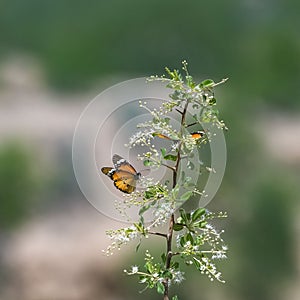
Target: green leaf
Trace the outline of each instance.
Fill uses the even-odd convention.
[[[179,300],[178,296],[176,295],[172,297],[172,300]]]
[[[184,225],[183,224],[175,223],[173,227],[174,231],[179,231],[183,229]]]
[[[193,260],[193,261],[197,269],[199,269],[201,266],[198,260],[194,259]]]
[[[170,118],[169,117],[165,117],[164,119],[165,123],[169,124],[170,120]]]
[[[139,222],[140,223],[134,223],[133,225],[136,227],[137,231],[143,234],[145,233],[145,229],[143,223]]]
[[[137,245],[135,250],[136,250],[137,253],[139,249],[141,244],[141,240],[140,240]]]
[[[161,148],[160,150],[162,154],[163,157],[165,157],[167,149],[166,151],[166,148]]]
[[[195,86],[195,84],[193,80],[192,76],[188,75],[186,76],[187,84],[189,87],[194,88]]]
[[[157,291],[159,294],[163,294],[165,290],[165,289],[164,285],[160,282],[157,282]]]
[[[179,268],[179,263],[177,262],[173,262],[171,266],[173,266],[171,267],[175,269],[175,270]]]
[[[205,208],[199,208],[193,212],[192,215],[192,221],[194,221],[198,220],[201,216],[205,214],[206,210]]]
[[[144,166],[153,166],[154,164],[152,161],[148,160],[144,160],[143,162]]]
[[[201,222],[199,227],[202,228],[203,228],[207,225],[207,221],[202,221],[204,222]]]
[[[152,191],[148,191],[148,190],[144,192],[144,195],[145,199],[150,199],[154,197],[155,195],[156,194]]]
[[[139,211],[139,215],[143,215],[150,207],[150,205],[146,205],[142,207]]]
[[[165,270],[162,275],[163,275],[164,278],[172,279],[173,277],[172,273],[168,270]]]
[[[189,191],[185,192],[182,196],[181,194],[180,200],[182,201],[186,201],[193,195],[193,191]]]
[[[172,196],[175,200],[176,199],[179,191],[180,186],[179,188],[178,182],[176,185],[172,190]]]
[[[183,221],[186,222],[187,222],[187,216],[185,210],[183,208],[180,208],[179,212],[180,210],[180,215]]]
[[[191,233],[189,232],[186,236],[186,240],[191,242],[192,246],[194,243],[194,239]]]
[[[177,156],[175,155],[167,154],[169,155],[165,155],[164,158],[166,160],[176,161],[177,160]]]
[[[161,256],[162,261],[165,265],[166,261],[166,255],[164,252]]]
[[[213,80],[209,79],[208,79],[206,80],[205,80],[200,83],[200,87],[203,88],[211,87],[215,84]]]
[[[148,273],[152,274],[154,270],[154,268],[151,262],[147,261],[145,264],[145,267],[148,272]]]
[[[217,101],[216,102],[216,98],[211,98],[209,101],[209,105],[213,106],[214,105],[215,105]]]
[[[180,241],[180,245],[183,247],[186,242],[186,236],[181,236]]]

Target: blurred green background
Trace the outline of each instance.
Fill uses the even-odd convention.
[[[226,133],[228,156],[226,175],[216,198],[209,205],[210,210],[228,210],[229,218],[218,225],[226,229],[225,238],[229,246],[229,259],[220,263],[227,284],[212,283],[198,273],[186,273],[187,279],[177,292],[181,299],[300,299],[300,225],[299,221],[300,171],[300,18],[300,2],[296,0],[268,0],[262,1],[230,0],[146,1],[128,0],[98,1],[1,0],[0,5],[0,299],[69,299],[160,299],[150,291],[140,295],[135,280],[122,275],[123,269],[141,257],[130,250],[125,254],[117,253],[114,259],[105,259],[100,251],[108,242],[104,234],[105,229],[121,226],[100,215],[84,199],[78,188],[72,169],[71,150],[73,131],[81,112],[90,100],[105,88],[122,80],[162,73],[164,67],[180,68],[182,59],[188,60],[191,72],[199,81],[210,77],[216,81],[228,76],[230,81],[216,90],[221,114],[230,130]]]

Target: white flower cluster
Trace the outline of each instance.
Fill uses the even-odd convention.
[[[205,242],[206,242],[211,246],[215,248],[216,247],[223,242],[223,238],[222,240],[221,235],[224,231],[224,230],[217,232],[217,230],[210,224],[208,224],[202,229],[203,231],[202,237]]]
[[[228,248],[221,237],[221,233],[223,233],[223,231],[218,232],[211,224],[207,224],[204,228],[197,229],[201,232],[197,237],[194,235],[194,243],[189,240],[184,243],[184,245],[181,244],[181,239],[185,236],[186,232],[182,232],[176,236],[176,243],[178,248],[182,250],[180,252],[186,259],[186,263],[189,265],[195,264],[202,274],[206,274],[212,282],[215,279],[223,283],[224,282],[221,278],[221,273],[217,271],[215,264],[212,260],[220,259],[224,259],[228,257],[226,255]],[[210,249],[206,247],[210,245]]]
[[[110,230],[105,233],[110,237],[110,239],[113,241],[110,246],[108,246],[106,250],[102,250],[107,256],[112,255],[114,250],[116,249],[120,250],[121,246],[124,245],[140,236],[140,234],[137,229],[134,225],[131,226],[126,228],[122,228],[117,230]]]
[[[174,212],[175,211],[174,204],[173,202],[169,202],[163,201],[154,212],[155,224],[155,226],[163,225],[164,224],[168,221],[170,217]]]
[[[185,279],[184,276],[184,272],[177,270],[170,269],[170,273],[171,272],[173,276],[172,281],[172,283],[179,284]]]
[[[126,146],[130,148],[137,146],[137,145],[142,146],[151,146],[151,141],[152,141],[154,137],[153,136],[154,131],[150,129],[149,130],[139,131],[130,137],[129,142],[129,143],[124,146]]]
[[[200,263],[200,270],[201,274],[206,274],[212,282],[215,279],[223,283],[225,283],[225,282],[221,277],[221,272],[218,272],[214,263],[211,262],[207,257],[203,257],[199,259],[195,257],[193,257],[194,261],[196,261],[199,265]]]
[[[139,272],[139,267],[135,265],[133,266],[132,266],[130,271],[129,271],[125,269],[124,272],[129,275],[132,275],[140,273]]]

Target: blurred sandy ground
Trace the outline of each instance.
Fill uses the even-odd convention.
[[[3,283],[0,294],[1,300],[23,299],[27,300],[50,299],[75,300],[92,299],[106,299],[111,300],[128,299],[119,289],[117,274],[121,272],[126,256],[118,254],[112,259],[108,259],[102,255],[101,251],[108,243],[104,231],[119,225],[98,213],[77,190],[72,194],[59,195],[55,202],[55,208],[50,206],[49,212],[45,211],[33,213],[31,218],[16,229],[4,234],[1,240],[0,252]],[[38,174],[50,173],[62,164],[65,158],[68,160],[67,165],[71,166],[71,148],[74,129],[79,116],[85,106],[99,91],[95,89],[85,94],[59,94],[51,91],[43,81],[43,72],[33,60],[16,57],[2,65],[0,71],[1,86],[0,93],[0,140],[2,145],[11,140],[21,141],[36,157]],[[260,115],[254,128],[263,148],[280,163],[288,166],[300,166],[300,115],[292,116],[275,113]],[[299,299],[300,265],[300,217],[294,227],[297,237],[297,274],[289,285],[281,292],[289,299],[294,300]],[[74,175],[67,173],[72,177],[70,181],[76,186]],[[222,294],[217,296],[222,300]]]
[[[105,238],[105,230],[113,228],[120,225],[98,213],[84,198],[78,190],[73,194],[59,195],[53,200],[55,204],[47,211],[40,212],[32,207],[33,213],[30,219],[14,230],[7,232],[0,230],[1,240],[0,250],[1,276],[3,280],[0,285],[0,296],[1,300],[22,299],[100,299],[125,299],[118,295],[118,291],[115,287],[117,281],[113,278],[114,270],[122,259],[122,255],[116,255],[113,259],[105,257],[101,252],[108,244],[109,240]],[[71,95],[56,94],[48,89],[43,81],[43,75],[38,65],[28,59],[16,58],[1,65],[0,74],[1,87],[0,92],[0,142],[2,146],[12,141],[21,142],[36,159],[33,163],[38,174],[53,173],[60,164],[64,169],[71,165],[71,151],[73,134],[76,123],[84,107],[97,94],[96,90],[82,95],[77,94]],[[69,172],[70,180],[76,186],[75,176]],[[37,207],[42,207],[43,203],[36,203]],[[65,151],[68,155],[64,161]]]

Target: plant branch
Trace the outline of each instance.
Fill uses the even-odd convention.
[[[169,227],[167,235],[167,246],[166,267],[166,271],[170,268],[172,256],[173,256],[172,249],[172,239],[175,221],[174,213],[173,213],[170,218]],[[176,186],[177,182],[177,175],[180,162],[181,158],[181,144],[182,146],[181,142],[178,147],[178,150],[176,164],[174,168],[173,169],[173,188]],[[183,131],[183,127],[185,123],[186,114],[189,103],[187,99],[186,101],[183,112],[181,114],[181,126],[180,130],[182,135]],[[164,296],[163,300],[169,300],[169,280],[167,277],[163,283],[164,287]]]
[[[186,128],[191,127],[191,126],[199,124],[198,122],[196,122],[186,125]]]
[[[160,236],[166,238],[167,238],[167,234],[159,233],[161,232],[156,232],[148,231],[148,234]]]
[[[176,108],[175,110],[182,115],[184,113],[182,112]]]
[[[168,270],[170,268],[172,256],[172,241],[174,222],[175,224],[174,218],[174,214],[172,214],[170,219],[168,232],[167,235],[167,248],[166,265],[166,269]],[[169,300],[169,280],[167,277],[163,283],[164,287],[164,300]]]
[[[166,167],[170,169],[174,172],[175,170],[175,168],[166,164],[162,163],[161,165]]]

